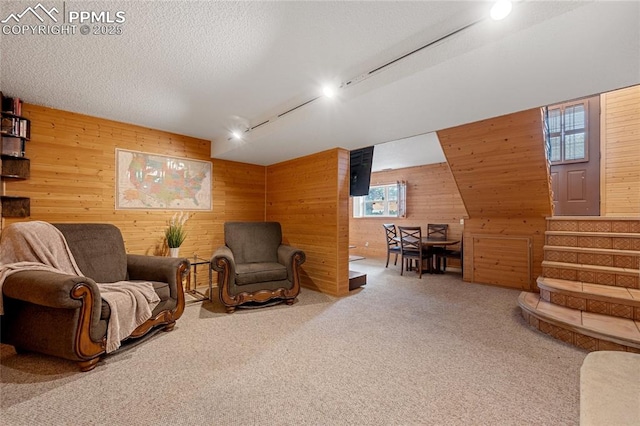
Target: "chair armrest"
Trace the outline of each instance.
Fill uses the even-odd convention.
[[[185,258],[174,258],[168,257],[127,254],[127,269],[130,280],[142,280],[168,283],[170,288],[170,296],[177,300],[178,296],[177,292],[178,282],[181,286],[181,279],[179,272],[182,265],[185,265],[183,270],[188,271],[191,263]]]
[[[235,284],[235,267],[236,269],[235,259],[231,249],[226,246],[221,246],[213,254],[210,262],[211,264],[211,268],[218,272],[218,284],[221,289],[224,288],[228,289]]]
[[[306,258],[305,253],[301,250],[296,248],[289,245],[281,244],[278,248],[278,262],[281,264],[286,266],[287,270],[288,280],[293,281],[295,275],[294,273],[294,269],[305,262]],[[295,258],[296,264],[293,263]]]
[[[236,269],[236,260],[230,248],[226,246],[222,246],[217,249],[211,258],[211,268],[219,272],[222,272],[226,266],[224,262],[225,261],[230,265],[234,274]]]
[[[223,272],[228,263],[231,268],[232,276],[236,275],[235,274],[235,259],[233,254],[231,250],[226,246],[222,246],[217,249],[214,253],[211,259],[211,268],[219,272]]]
[[[79,284],[83,282],[93,295],[94,305],[93,309],[98,318],[100,317],[101,301],[99,290],[95,282],[90,278],[47,271],[38,271],[34,270],[17,272],[7,277],[2,287],[2,292],[5,296],[37,305],[55,308],[76,309],[82,307],[82,301],[72,296],[72,291]]]
[[[106,338],[98,326],[101,315],[102,300],[96,282],[87,277],[63,274],[57,272],[32,270],[16,272],[5,279],[2,288],[2,293],[7,297],[39,306],[71,310],[77,321],[71,331],[73,338],[73,343],[70,349],[83,362],[105,352]],[[7,308],[5,298],[5,313]]]

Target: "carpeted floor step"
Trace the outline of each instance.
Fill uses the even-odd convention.
[[[540,289],[540,296],[544,301],[569,308],[594,313],[608,315],[640,321],[640,290],[636,289],[610,286],[544,277],[537,278],[537,284]]]
[[[614,350],[640,353],[640,321],[589,312],[585,312],[550,303],[540,298],[539,294],[527,292],[522,292],[517,300],[523,316],[529,325],[553,337],[590,351],[603,350]]]

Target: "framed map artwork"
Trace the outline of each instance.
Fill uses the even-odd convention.
[[[119,149],[116,149],[116,209],[145,209],[212,210],[212,166],[211,162]]]

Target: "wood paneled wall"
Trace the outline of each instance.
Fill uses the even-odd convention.
[[[24,104],[23,114],[31,120],[31,140],[27,144],[26,152],[31,161],[31,176],[29,180],[6,182],[7,194],[31,197],[31,219],[52,222],[105,222],[114,224],[122,231],[127,251],[140,254],[162,254],[166,252],[164,241],[164,230],[175,210],[115,210],[115,149],[120,148],[213,162],[213,210],[192,212],[186,224],[188,236],[180,251],[182,256],[191,256],[195,253],[208,259],[216,248],[223,243],[223,223],[228,220],[265,220],[265,167],[211,159],[209,141],[169,133],[40,106]],[[24,219],[7,219],[6,224]],[[204,280],[206,274],[197,274]]]
[[[468,217],[459,192],[447,163],[434,164],[372,173],[371,185],[391,184],[401,180],[407,181],[407,214],[405,218],[353,218],[353,204],[349,203],[350,214],[349,231],[350,244],[357,246],[350,250],[351,254],[372,258],[386,259],[386,238],[382,223],[394,223],[401,226],[421,226],[425,231],[428,223],[445,223],[449,225],[448,236],[453,239],[461,239],[463,227],[459,220]],[[451,266],[458,267],[455,260],[450,260]]]
[[[475,238],[483,249],[482,253],[473,253],[473,244],[465,244],[465,261],[464,280],[519,288],[535,288],[535,279],[541,273],[546,217],[551,215],[548,170],[545,154],[540,109],[533,109],[439,131],[438,136],[469,216],[465,224],[464,236],[466,241],[471,241]],[[523,261],[524,251],[520,249],[506,252],[494,244],[495,236],[507,236],[531,241],[530,259]],[[529,276],[527,286],[522,285],[523,273]],[[493,275],[500,275],[499,281],[486,278]],[[493,242],[488,242],[487,236],[494,236]]]
[[[524,290],[534,290],[536,278],[542,274],[542,262],[544,255],[543,247],[545,242],[546,218],[542,217],[532,218],[471,218],[465,222],[464,281],[482,283]]]
[[[122,231],[127,251],[131,253],[163,255],[167,251],[163,237],[165,228],[175,210],[115,210],[115,149],[120,148],[213,162],[213,211],[193,212],[186,224],[188,235],[180,250],[181,255],[207,258],[224,242],[223,225],[225,221],[238,220],[258,221],[277,220],[282,223],[285,240],[304,249],[307,254],[307,262],[303,267],[303,285],[334,295],[348,294],[348,178],[349,158],[348,151],[337,149],[282,163],[268,167],[211,159],[209,141],[169,133],[40,106],[24,104],[24,115],[32,121],[31,140],[27,146],[27,155],[31,160],[31,179],[6,183],[7,195],[23,195],[31,198],[31,220],[54,222],[107,222],[118,226]],[[198,285],[206,285],[207,273],[198,273]],[[5,224],[26,219],[7,219]]]
[[[640,85],[602,94],[601,97],[601,216],[640,216]]]
[[[474,237],[467,240],[469,258],[473,266],[470,270],[470,281],[510,287],[520,289],[529,289],[531,269],[531,237],[516,237],[500,235],[487,235],[479,233],[473,233]],[[486,253],[492,253],[492,256],[486,256]]]
[[[266,219],[281,222],[285,241],[304,250],[306,254],[306,262],[303,266],[302,282],[303,286],[337,296],[348,295],[348,199],[349,153],[341,148],[323,152],[276,164],[267,167]]]

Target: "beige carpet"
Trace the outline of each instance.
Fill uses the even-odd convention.
[[[640,425],[640,354],[633,353],[606,351],[589,353],[581,366],[580,393],[581,397],[580,410],[580,426],[588,426],[612,425],[619,426],[635,426]]]
[[[383,262],[368,259],[357,262],[358,270],[368,274],[367,285],[341,300],[303,289],[297,304],[256,310],[242,310],[228,316],[218,303],[190,304],[173,332],[161,333],[106,358],[93,372],[81,373],[69,362],[35,354],[17,355],[10,346],[1,345],[0,422],[4,425],[153,425],[162,424],[201,425],[576,425],[579,420],[579,369],[587,353],[532,330],[524,324],[517,307],[518,291],[461,282],[460,274],[424,275],[420,280],[414,274],[399,275],[399,267],[385,269]]]

